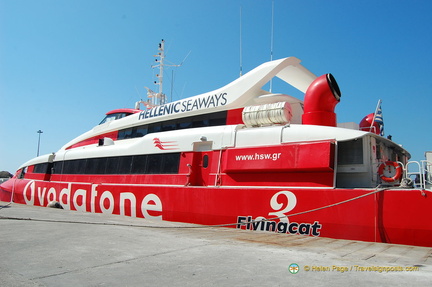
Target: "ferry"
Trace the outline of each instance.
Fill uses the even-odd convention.
[[[156,93],[148,89],[151,100],[137,103],[134,109],[119,109],[108,112],[99,125],[67,143],[55,153],[39,156],[21,165],[12,178],[0,185],[0,201],[45,206],[55,202],[65,209],[86,212],[112,214],[212,226],[224,226],[257,232],[263,231],[297,235],[432,247],[432,199],[429,161],[410,161],[410,154],[402,146],[383,136],[380,107],[357,123],[337,123],[335,109],[342,96],[335,78],[330,74],[316,76],[304,67],[298,58],[290,57],[264,63],[220,89],[169,103],[161,92]],[[302,100],[282,92],[275,93],[263,89],[274,78],[278,78],[286,84],[287,89],[293,87],[305,95]],[[162,41],[159,47],[160,68],[164,58]],[[159,76],[160,92],[162,87],[162,75]]]

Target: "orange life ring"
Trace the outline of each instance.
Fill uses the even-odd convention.
[[[383,181],[391,183],[392,182],[394,182],[400,179],[402,175],[402,169],[400,165],[396,162],[390,161],[385,161],[387,162],[383,163],[379,166],[378,173],[380,177]],[[395,169],[395,175],[392,177],[386,177],[384,174],[385,167],[387,167],[388,166],[393,166]]]

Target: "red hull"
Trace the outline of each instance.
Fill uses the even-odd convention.
[[[423,193],[419,190],[387,189],[382,190],[366,189],[300,188],[259,187],[249,188],[171,186],[65,183],[12,179],[1,185],[0,200],[9,202],[12,197],[13,202],[39,206],[46,206],[49,201],[58,201],[66,209],[100,213],[108,213],[147,218],[158,218],[163,220],[210,225],[233,224],[229,227],[251,230],[266,230],[274,232],[376,242],[381,242],[432,247],[432,223],[428,215],[432,200],[430,191]],[[268,220],[260,222],[264,218]]]

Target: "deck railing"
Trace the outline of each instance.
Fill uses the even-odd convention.
[[[428,189],[432,189],[432,178],[431,174],[432,170],[432,162],[424,160],[419,161],[409,161],[404,168],[404,177],[412,180],[415,188]]]

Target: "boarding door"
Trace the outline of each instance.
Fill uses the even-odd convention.
[[[206,186],[210,185],[210,167],[212,152],[209,148],[212,144],[212,142],[208,142],[204,146],[202,142],[197,145],[198,143],[194,143],[194,149],[193,158],[191,168],[191,177],[190,182],[192,186]],[[201,151],[205,149],[207,151]]]

